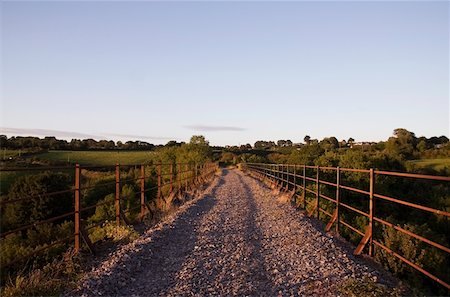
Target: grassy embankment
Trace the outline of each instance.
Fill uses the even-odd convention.
[[[117,163],[122,164],[140,164],[148,162],[151,159],[153,152],[147,151],[51,151],[34,155],[36,159],[47,161],[66,162],[73,164],[77,163],[83,165],[113,165]]]
[[[122,164],[139,164],[148,163],[152,156],[153,152],[147,151],[48,151],[50,152],[38,153],[27,156],[27,158],[32,158],[38,161],[64,163],[86,165],[97,165],[102,166],[113,165],[117,163]],[[30,173],[20,171],[16,172],[0,172],[0,195],[6,194],[11,184],[20,176],[26,175]],[[7,150],[2,152],[5,156],[18,157],[19,155],[19,150]]]
[[[422,168],[427,168],[432,169],[438,171],[445,169],[450,169],[450,158],[439,158],[435,159],[423,159],[408,161],[410,163],[417,167]]]

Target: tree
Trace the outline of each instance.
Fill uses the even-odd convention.
[[[277,146],[281,147],[285,146],[286,142],[285,140],[278,140],[277,142]]]
[[[417,145],[417,149],[421,152],[425,151],[427,149],[427,145],[426,140],[420,140],[418,144]]]
[[[305,143],[308,145],[310,144],[311,137],[308,135],[307,134],[304,138]]]
[[[339,143],[336,137],[325,137],[320,143],[320,145],[326,150],[324,151],[328,151],[336,149],[339,147]]]
[[[6,135],[0,135],[0,148],[2,148],[2,149],[7,147],[8,140]]]
[[[276,145],[274,141],[256,141],[254,145],[255,149],[268,149],[272,147],[275,147]]]
[[[400,156],[403,158],[408,159],[413,157],[414,150],[416,149],[417,138],[416,138],[414,133],[402,128],[398,128],[394,130],[393,137],[390,137],[386,145],[386,149],[389,153]]]
[[[24,200],[14,203],[8,204],[2,217],[2,229],[9,229],[23,225],[61,215],[72,210],[73,202],[72,193],[67,193],[50,196],[45,196],[46,193],[65,191],[71,188],[70,177],[66,174],[47,172],[39,174],[24,176],[17,179],[11,187],[6,199],[13,200],[31,196],[40,196],[36,199],[30,199]]]
[[[354,138],[350,137],[347,142],[350,147],[352,147],[354,142],[355,142]]]
[[[167,143],[165,146],[168,147],[178,146],[179,144],[174,140],[172,140],[168,142]]]
[[[191,137],[189,144],[183,144],[177,152],[177,158],[178,156],[177,162],[186,162],[198,164],[202,164],[206,162],[212,158],[212,149],[209,145],[209,141],[206,140],[204,136],[200,135],[195,135]]]
[[[203,135],[193,135],[190,140],[190,144],[195,145],[200,145],[209,146],[209,142],[207,141]]]

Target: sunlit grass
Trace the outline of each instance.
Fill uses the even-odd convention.
[[[152,158],[153,152],[149,151],[48,151],[50,152],[41,153],[34,156],[38,159],[53,161],[65,162],[73,164],[90,165],[113,165],[117,163],[122,164],[140,164],[148,162]]]
[[[425,159],[409,161],[413,164],[418,167],[425,168],[430,168],[439,171],[446,168],[450,170],[450,158],[441,158],[439,159]]]

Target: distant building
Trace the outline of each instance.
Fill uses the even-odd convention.
[[[356,147],[359,146],[370,146],[376,144],[376,142],[357,142],[350,144],[350,148]]]

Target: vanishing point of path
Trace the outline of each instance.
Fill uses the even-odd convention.
[[[67,293],[69,295],[100,296],[110,295],[121,296],[207,296],[214,295],[287,296],[322,295],[332,296],[343,295],[336,289],[346,278],[361,278],[365,276],[384,282],[388,277],[374,268],[365,260],[356,258],[338,241],[314,227],[314,223],[287,203],[281,203],[273,193],[259,182],[236,170],[224,171],[207,189],[202,197],[186,203],[177,214],[165,222],[148,231],[135,241],[112,252],[106,260],[91,271],[80,283],[78,289]]]

